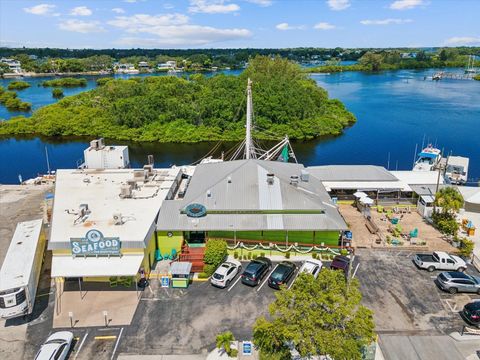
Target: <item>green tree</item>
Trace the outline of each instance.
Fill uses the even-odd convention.
[[[448,214],[453,216],[458,213],[459,209],[463,206],[464,200],[460,192],[456,188],[452,187],[444,187],[437,192],[435,198],[434,205],[441,208],[442,214]]]
[[[235,341],[234,335],[231,331],[227,331],[216,336],[216,346],[219,350],[223,348],[226,353],[229,357],[236,357],[238,353],[238,349],[232,349],[231,346],[231,342]]]
[[[269,307],[270,317],[269,321],[264,317],[259,318],[254,325],[253,334],[254,343],[264,354],[276,354],[285,359],[290,359],[290,349],[295,348],[302,357],[308,357],[322,355],[327,355],[335,359],[361,359],[361,349],[374,340],[374,325],[372,311],[361,305],[361,295],[357,279],[352,279],[348,285],[342,272],[326,269],[321,271],[317,279],[308,274],[301,274],[295,282],[291,289],[284,288],[276,294],[276,299]]]
[[[373,71],[377,71],[380,70],[381,66],[383,63],[383,59],[382,55],[371,52],[367,52],[359,59],[359,63],[369,68]]]
[[[228,254],[227,249],[227,243],[223,240],[215,239],[211,239],[207,242],[204,257],[204,261],[206,265],[204,271],[206,273],[210,276],[215,270],[226,258]]]
[[[4,63],[0,63],[0,76],[3,76],[4,74],[9,72],[10,70],[9,66],[8,65]]]
[[[427,61],[428,59],[428,58],[424,50],[422,50],[418,52],[416,56],[416,60],[419,61]]]

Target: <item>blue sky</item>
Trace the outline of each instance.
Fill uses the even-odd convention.
[[[375,47],[480,45],[480,0],[244,0],[65,0],[42,0],[38,1],[0,0],[0,45],[5,46],[89,48],[175,48],[300,47],[304,46],[323,47]]]

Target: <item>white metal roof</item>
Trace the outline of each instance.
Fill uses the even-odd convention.
[[[392,175],[393,175],[401,181],[409,185],[419,185],[432,184],[436,184],[438,179],[438,171],[390,171]],[[443,177],[440,175],[439,184],[444,184]]]
[[[174,169],[155,169],[153,178],[146,182],[137,182],[138,190],[133,190],[133,198],[123,198],[119,196],[123,184],[134,178],[134,169],[82,170],[58,170],[56,175],[55,194],[49,249],[70,248],[70,238],[83,238],[89,229],[100,230],[105,237],[118,237],[124,245],[127,240],[130,247],[144,248],[143,241],[150,236],[154,228],[153,223],[164,200],[169,194],[180,172],[180,168]],[[75,222],[81,204],[87,204],[90,212],[83,221]],[[123,220],[121,225],[115,225],[113,214],[120,214]]]
[[[307,171],[322,181],[372,181],[376,182],[383,181],[394,181],[397,179],[390,172],[383,167],[371,165],[327,165],[325,166],[313,166],[307,167]]]
[[[0,290],[8,290],[28,284],[34,261],[38,242],[42,227],[42,219],[28,221],[18,223],[10,244],[4,262],[0,271]]]
[[[136,275],[144,258],[144,254],[139,254],[135,255],[125,255],[121,257],[83,257],[61,256],[52,256],[52,264],[51,277],[83,277],[126,276],[132,276]]]
[[[469,159],[468,157],[454,156],[449,156],[448,159],[448,165],[455,166],[461,166],[466,169],[467,168],[468,168],[469,163]]]

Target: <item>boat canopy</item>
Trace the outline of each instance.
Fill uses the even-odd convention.
[[[419,157],[423,157],[430,158],[434,159],[434,158],[438,157],[439,154],[423,152],[422,152],[418,154]]]

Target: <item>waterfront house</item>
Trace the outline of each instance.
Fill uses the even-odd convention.
[[[8,65],[9,69],[9,72],[12,73],[19,74],[23,72],[20,61],[8,58],[2,58],[0,61],[2,63]]]

